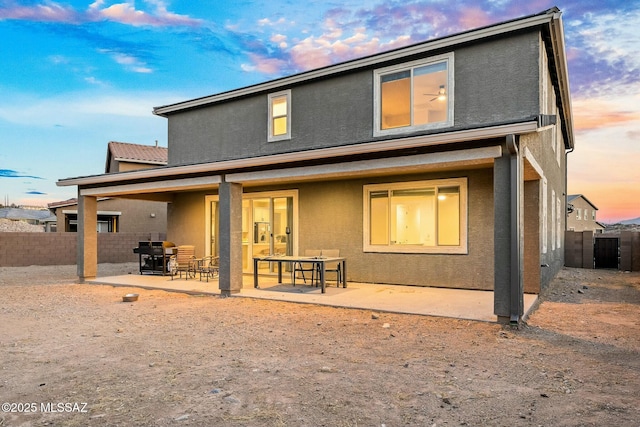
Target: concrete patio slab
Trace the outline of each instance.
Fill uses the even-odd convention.
[[[253,298],[369,310],[376,312],[388,312],[445,317],[490,322],[496,322],[497,318],[493,313],[494,293],[490,291],[483,291],[382,284],[376,284],[349,282],[347,288],[339,288],[334,285],[327,286],[326,293],[322,294],[320,288],[303,284],[295,286],[289,283],[278,284],[274,276],[260,276],[260,288],[253,288],[253,276],[245,275],[241,292],[231,296],[235,298]],[[202,295],[220,295],[217,280],[201,281],[197,278],[183,279],[162,276],[129,274],[120,276],[100,277],[86,283],[141,288]],[[524,294],[525,315],[533,308],[538,296],[534,294]]]

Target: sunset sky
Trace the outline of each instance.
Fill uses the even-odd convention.
[[[166,0],[26,1],[0,0],[0,36],[2,40],[0,72],[0,203],[43,205],[77,196],[74,188],[55,186],[58,179],[104,173],[108,141],[167,145],[167,121],[150,113],[154,107],[222,92],[371,54],[559,7],[563,15],[577,149],[569,155],[569,194],[583,194],[599,208],[598,221],[609,223],[640,216],[640,0],[531,0],[420,0],[384,1],[354,0],[326,1],[220,1]]]

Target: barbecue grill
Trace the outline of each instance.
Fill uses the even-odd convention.
[[[139,255],[140,274],[154,274],[165,275],[169,274],[168,267],[168,261],[173,252],[175,245],[174,243],[166,241],[140,241],[137,247],[132,250]]]

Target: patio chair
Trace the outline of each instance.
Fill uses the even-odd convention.
[[[186,280],[190,276],[195,277],[195,269],[196,265],[195,260],[195,247],[192,245],[181,245],[174,250],[175,254],[170,257],[169,264],[169,268],[172,280],[177,273],[181,278],[184,271]]]
[[[337,285],[339,288],[342,277],[341,263],[339,262],[335,264],[325,264],[325,273],[329,272],[332,273],[336,272],[336,279]],[[324,257],[331,258],[340,256],[340,252],[339,249],[322,249],[321,254]],[[320,273],[318,271],[318,278]],[[325,278],[325,284],[326,282],[326,276]]]
[[[200,277],[200,281],[202,281],[203,274],[206,278],[207,283],[210,278],[214,278],[219,275],[219,257],[215,256],[207,256],[197,261],[196,271]]]
[[[295,281],[298,273],[301,273],[303,281],[306,285],[306,279],[305,272],[309,272],[311,275],[311,283],[313,286],[314,280],[318,281],[315,275],[316,271],[315,264],[313,263],[307,263],[303,262],[295,262],[293,266],[292,277],[293,286],[295,286]],[[320,250],[305,250],[304,255],[308,257],[318,256],[322,255]]]

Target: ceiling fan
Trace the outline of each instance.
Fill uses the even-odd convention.
[[[439,88],[438,93],[433,94],[427,93],[423,94],[429,96],[435,96],[429,102],[436,100],[442,101],[446,100],[446,90],[444,85],[440,85]]]

